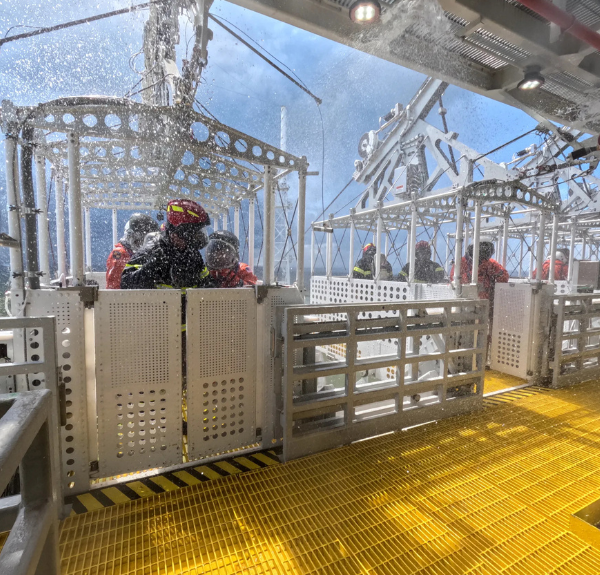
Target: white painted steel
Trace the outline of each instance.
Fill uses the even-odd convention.
[[[554,284],[555,282],[555,263],[556,259],[555,255],[557,246],[558,236],[558,232],[559,218],[558,214],[554,214],[553,219],[552,231],[550,248],[549,263],[550,261],[549,270],[549,283]]]
[[[355,238],[354,239],[355,234],[355,230],[354,221],[352,217],[350,225],[349,238],[349,245],[348,276],[349,279],[352,279],[353,273],[354,264]]]
[[[326,233],[326,274],[328,278],[331,278],[333,273],[332,269],[333,263],[333,233]]]
[[[298,209],[297,232],[297,248],[296,283],[298,290],[302,293],[305,287],[304,271],[305,265],[305,236],[306,214],[306,179],[307,175],[305,171],[300,171],[298,175]]]
[[[95,308],[96,360],[96,384],[98,423],[99,474],[103,477],[182,463],[182,424],[181,401],[182,396],[181,297],[179,290],[107,290],[100,292]]]
[[[475,207],[473,238],[473,249],[472,268],[471,283],[475,285],[478,283],[478,272],[479,262],[480,240],[481,218],[481,212],[482,206],[481,202],[476,202]]]
[[[49,222],[47,194],[46,169],[45,159],[43,155],[36,153],[35,157],[36,175],[36,204],[39,211],[37,219],[38,223],[38,233],[40,270],[42,273],[41,284],[49,284],[50,280],[50,245]]]
[[[313,227],[311,227],[311,265],[310,263],[311,278],[314,274],[315,264],[315,231]]]
[[[79,137],[74,132],[68,134],[67,146],[68,150],[68,161],[69,183],[68,197],[69,201],[69,254],[71,267],[72,283],[73,286],[79,286],[84,284],[84,265],[83,242],[82,207],[80,169],[80,158]]]
[[[454,273],[453,284],[458,297],[461,293],[461,271],[463,247],[463,219],[464,211],[462,205],[462,197],[459,195],[457,199],[456,233],[455,244],[455,258]]]
[[[576,230],[576,225],[574,222],[571,226],[570,232],[571,234],[569,247],[570,253],[568,271],[568,281],[572,283],[575,257],[575,252]]]
[[[118,214],[116,209],[112,209],[112,240],[113,246],[117,244],[118,242],[119,237],[118,226]]]
[[[414,284],[414,279],[416,266],[415,262],[416,244],[417,213],[417,209],[414,203],[411,207],[411,219],[409,239],[407,247],[409,270],[409,283]]]
[[[255,213],[255,203],[254,199],[249,199],[249,213],[248,236],[248,263],[250,267],[254,270],[255,266],[255,249],[254,245],[255,237],[254,231]]]
[[[91,225],[90,208],[84,208],[85,232],[85,272],[92,272],[92,257],[91,234]]]
[[[537,270],[536,279],[541,281],[542,275],[542,266],[544,261],[545,241],[545,236],[546,214],[543,210],[540,214],[539,222],[538,235],[536,250],[536,266]]]
[[[78,291],[50,290],[41,289],[28,291],[28,316],[54,316],[56,320],[56,338],[58,353],[57,359],[60,377],[65,388],[66,400],[70,402],[67,411],[67,425],[60,430],[60,444],[62,468],[61,481],[65,495],[73,495],[89,491],[89,475],[88,424],[89,418],[94,419],[94,414],[88,414],[87,403],[86,366],[84,316],[84,306]],[[32,353],[32,344],[41,342],[40,335],[35,336],[28,332],[27,343]],[[31,384],[32,388],[46,387],[43,380],[39,386]]]
[[[508,215],[505,215],[503,219],[503,224],[502,247],[502,267],[506,268],[508,260],[508,251],[509,229],[509,222],[510,220]]]
[[[62,173],[56,172],[56,184],[55,188],[56,192],[55,203],[56,227],[57,245],[57,278],[66,283],[62,286],[66,288],[67,266],[67,256],[65,234],[65,227],[64,182]]]
[[[235,235],[239,240],[240,236],[240,207],[236,205],[234,208],[234,233]]]
[[[264,212],[263,251],[264,255],[263,260],[263,281],[265,285],[273,285],[275,280],[274,259],[275,212],[275,199],[271,168],[265,165],[264,178]]]
[[[255,402],[257,390],[256,370],[257,352],[257,304],[254,290],[250,288],[188,290],[186,314],[188,450],[190,459],[197,459],[252,445],[257,442],[255,415]]]
[[[375,260],[375,275],[374,279],[378,281],[380,280],[381,267],[381,263],[382,245],[383,221],[380,214],[377,219],[376,236],[375,244],[377,249]],[[333,234],[328,234],[328,239],[329,241],[329,236],[333,236]],[[328,277],[332,276],[329,272]]]
[[[9,257],[11,274],[10,285],[12,291],[17,290],[22,290],[24,286],[23,269],[23,259],[21,243],[20,206],[19,177],[17,151],[17,139],[11,135],[6,137],[5,144],[5,161],[8,216],[8,235],[14,239],[19,240],[20,247],[9,247]]]

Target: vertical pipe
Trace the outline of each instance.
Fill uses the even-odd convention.
[[[24,218],[26,237],[27,269],[28,285],[30,289],[39,289],[40,286],[37,231],[37,220],[33,179],[33,126],[27,124],[22,131],[23,142],[21,156],[21,184],[23,201],[22,203]]]
[[[580,259],[585,260],[586,258],[587,244],[587,240],[586,233],[584,230],[582,233],[582,258]]]
[[[91,224],[90,207],[84,208],[85,230],[85,249],[86,271],[91,272],[92,270],[92,257],[91,234]]]
[[[264,166],[264,221],[263,244],[264,257],[263,264],[264,269],[263,274],[263,282],[268,285],[274,284],[274,241],[275,223],[274,219],[275,213],[275,204],[273,192],[272,177],[272,170],[270,166]]]
[[[470,212],[466,209],[465,208],[464,219],[464,229],[465,231],[463,241],[463,245],[465,248],[469,245],[470,237]]]
[[[224,212],[222,216],[223,220],[223,230],[228,230],[229,224],[229,209],[226,209],[228,210]]]
[[[464,213],[463,208],[462,196],[460,194],[456,199],[456,208],[457,212],[456,219],[456,232],[454,277],[453,282],[456,294],[459,298],[462,290],[461,285],[461,269],[463,245],[463,217]]]
[[[80,161],[79,138],[75,133],[68,133],[68,154],[69,188],[68,194],[69,206],[69,239],[70,249],[69,253],[70,257],[72,281],[72,286],[80,286],[84,285],[83,233],[82,224],[82,211],[80,181]]]
[[[524,244],[523,237],[521,237],[520,242],[520,250],[519,271],[519,278],[522,278],[523,274],[523,261],[524,253],[523,255],[524,248]]]
[[[354,248],[355,224],[353,214],[351,212],[350,219],[350,230],[349,253],[349,279],[351,280],[353,276],[354,260],[354,252],[355,246]]]
[[[384,254],[386,257],[387,259],[389,252],[389,234],[390,233],[386,232],[384,233],[385,237],[384,248]]]
[[[118,234],[118,214],[116,209],[112,209],[112,238],[113,246],[117,244],[119,239]]]
[[[503,224],[503,232],[502,255],[502,264],[505,269],[507,265],[508,259],[508,250],[509,228],[509,216],[505,214]]]
[[[217,213],[215,213],[212,218],[213,226],[213,231],[218,231],[219,229],[219,214]]]
[[[331,279],[332,275],[333,246],[333,233],[326,233],[326,275],[328,279]]]
[[[37,216],[38,218],[38,231],[40,262],[40,270],[42,273],[42,284],[48,284],[50,279],[50,263],[49,259],[50,247],[50,241],[48,225],[48,208],[45,157],[40,154],[36,154],[35,158],[36,170],[36,200],[39,211]]]
[[[378,213],[376,233],[376,239],[375,244],[377,248],[377,252],[375,258],[375,278],[372,278],[378,281],[380,279],[381,263],[381,247],[382,243],[381,241],[383,229],[383,221],[380,210]]]
[[[559,218],[558,214],[555,213],[553,217],[552,232],[550,250],[549,282],[553,284],[555,283],[555,256],[557,245],[558,238]]]
[[[315,262],[315,231],[313,227],[311,225],[311,266],[310,264],[311,278],[314,274]]]
[[[19,246],[9,248],[11,278],[10,287],[11,291],[22,290],[24,286],[23,270],[22,249],[21,251],[22,242],[20,224],[20,207],[18,186],[17,153],[17,139],[16,135],[8,134],[5,141],[5,161],[7,192],[8,222],[8,235],[19,242]]]
[[[305,245],[305,220],[306,184],[306,172],[302,171],[298,173],[298,210],[297,233],[297,260],[296,283],[300,292],[304,291]]]
[[[475,217],[473,233],[473,255],[472,270],[471,283],[475,285],[478,283],[478,270],[479,264],[480,242],[480,233],[481,219],[482,205],[480,201],[476,201],[475,206]]]
[[[446,274],[450,274],[450,239],[449,234],[446,234],[445,241],[446,246],[445,263],[445,268]]]
[[[240,208],[237,204],[234,208],[234,232],[235,236],[239,239],[240,231]]]
[[[56,226],[57,248],[57,277],[65,284],[61,287],[66,287],[65,279],[67,275],[67,265],[65,233],[64,194],[64,182],[62,173],[56,172],[56,196],[55,200]]]
[[[537,227],[536,222],[532,222],[531,244],[530,249],[529,277],[530,280],[533,279],[534,263],[534,257],[536,245],[536,239],[537,235],[536,231]]]
[[[409,275],[408,281],[410,284],[414,284],[415,268],[416,268],[415,261],[415,253],[417,230],[417,207],[415,202],[413,201],[411,208],[411,219],[409,239],[407,249],[408,253]]]
[[[576,227],[576,223],[572,223],[571,228],[571,235],[569,248],[570,252],[568,268],[568,281],[572,283],[573,275],[573,271],[574,265],[573,267],[575,249]]]
[[[248,230],[248,259],[250,267],[254,270],[255,260],[254,262],[255,252],[254,248],[255,234],[255,202],[254,198],[249,198],[249,207]]]
[[[536,256],[536,262],[537,272],[536,279],[541,281],[542,273],[542,267],[544,259],[545,241],[545,235],[546,213],[542,211],[540,214],[538,236]]]

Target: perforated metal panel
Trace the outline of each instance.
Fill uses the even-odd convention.
[[[256,299],[253,288],[232,289],[188,290],[187,295],[187,404],[189,456],[195,459],[250,445],[256,442],[255,417],[256,351]]]
[[[181,399],[182,395],[181,296],[180,291],[162,290],[137,290],[133,291],[101,290],[95,307],[96,361],[96,386],[98,421],[99,474],[105,477],[127,472],[178,464],[182,462],[182,422]]]
[[[311,281],[310,304],[348,303],[398,302],[415,300],[415,285],[411,288],[406,282],[384,281],[376,282],[372,280],[350,279],[343,277],[334,277],[329,279],[323,276],[312,276]],[[444,289],[445,298],[450,294]],[[441,295],[439,299],[444,299]]]
[[[62,467],[63,492],[68,496],[89,491],[88,411],[87,406],[85,353],[84,306],[77,291],[33,290],[28,293],[29,303],[27,313],[31,316],[54,316],[56,320],[56,338],[58,350],[57,362],[60,369],[60,374],[65,385],[67,420],[66,426],[61,428],[61,440],[60,444]],[[28,353],[41,353],[40,339],[34,330],[27,330]],[[30,377],[31,389],[45,388],[45,379],[36,375]]]
[[[509,284],[496,284],[494,304],[494,316],[492,330],[491,368],[495,370],[526,379],[528,365],[531,335],[532,301],[532,286],[528,284]]]

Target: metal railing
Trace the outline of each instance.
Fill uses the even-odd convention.
[[[470,411],[481,407],[488,321],[488,301],[476,299],[395,303],[297,306],[287,307],[284,312],[284,376],[283,385],[284,459],[288,460],[382,433]]]
[[[0,376],[45,373],[47,389],[0,395],[0,491],[4,490],[18,466],[20,471],[20,495],[0,498],[0,531],[10,530],[10,534],[0,554],[0,574],[5,575],[27,574],[46,575],[56,575],[60,574],[58,543],[58,528],[59,510],[62,504],[59,476],[58,432],[59,421],[54,317],[0,319],[0,329],[34,328],[43,330],[44,358],[42,362],[26,362],[0,365]]]
[[[554,352],[550,365],[553,371],[551,385],[555,388],[596,378],[600,375],[600,297],[596,294],[562,295],[554,297],[553,312],[555,316],[554,329]]]

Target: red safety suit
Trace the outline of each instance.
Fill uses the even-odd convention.
[[[121,277],[126,265],[133,255],[133,251],[126,243],[118,242],[107,258],[106,285],[106,289],[120,289],[121,285]]]
[[[496,283],[507,283],[509,279],[509,275],[505,268],[499,263],[493,259],[489,259],[480,263],[478,269],[478,282],[480,289],[479,295],[480,299],[488,299],[493,306],[494,291]],[[471,283],[472,265],[472,260],[468,257],[463,257],[461,261],[461,283],[466,284]],[[450,274],[450,280],[452,281],[454,277],[454,265]]]
[[[248,264],[243,263],[239,263],[237,267],[232,269],[212,270],[210,271],[211,283],[211,287],[224,288],[228,288],[241,287],[247,285],[256,285],[257,279]]]
[[[564,262],[560,260],[555,260],[555,280],[563,281],[568,279],[568,263]],[[542,280],[549,280],[550,258],[543,263],[542,268]],[[537,269],[535,269],[532,275],[534,279],[536,279]]]

